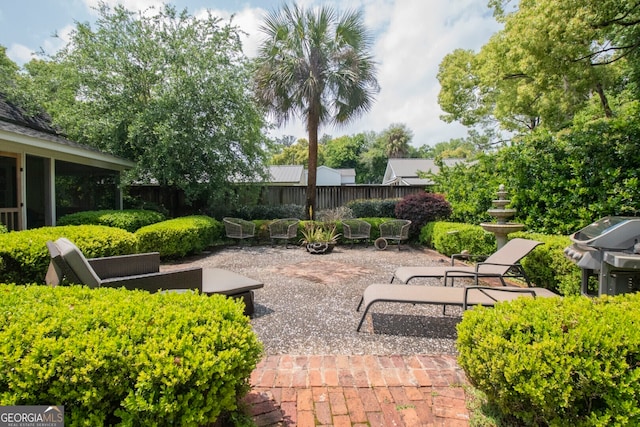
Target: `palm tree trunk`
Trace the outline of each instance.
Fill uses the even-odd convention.
[[[309,113],[307,127],[309,138],[309,149],[308,172],[307,187],[305,211],[309,220],[314,220],[316,212],[316,191],[317,169],[318,137],[319,117],[312,107]]]

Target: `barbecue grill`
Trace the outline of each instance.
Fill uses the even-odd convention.
[[[583,228],[570,236],[572,245],[564,249],[564,254],[582,269],[581,292],[585,295],[590,295],[588,291],[588,283],[591,276],[598,276],[598,295],[613,295],[630,292],[640,291],[640,246],[640,217],[607,216]]]

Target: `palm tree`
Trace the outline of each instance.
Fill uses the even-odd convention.
[[[412,131],[403,124],[392,124],[389,128],[384,131],[382,136],[386,147],[386,153],[389,158],[406,158],[410,151],[409,143],[413,136]]]
[[[256,96],[281,126],[295,115],[306,121],[309,145],[308,182],[305,209],[310,220],[315,217],[318,132],[320,124],[344,124],[369,110],[379,89],[375,74],[375,64],[369,52],[372,40],[364,26],[361,11],[349,11],[339,14],[333,8],[326,6],[307,11],[295,4],[291,7],[285,4],[279,11],[273,11],[267,15],[260,29],[266,37],[260,46],[255,76]]]

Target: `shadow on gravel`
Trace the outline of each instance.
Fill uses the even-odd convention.
[[[461,318],[457,316],[438,317],[430,316],[376,313],[375,313],[371,313],[373,325],[373,333],[377,334],[390,335],[431,338],[436,339],[456,339],[457,335],[456,329],[456,325],[460,322]]]

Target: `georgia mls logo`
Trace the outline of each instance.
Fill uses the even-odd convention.
[[[38,406],[8,406],[0,407],[0,427],[64,427],[64,406],[48,406],[40,405]]]

